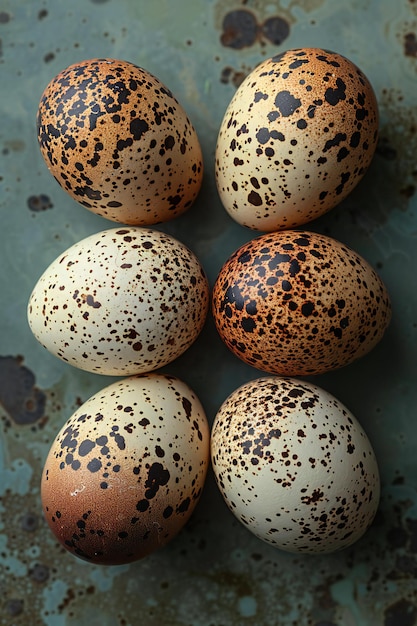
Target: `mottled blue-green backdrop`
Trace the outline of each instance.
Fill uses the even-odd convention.
[[[0,621],[1,625],[48,626],[244,626],[411,626],[417,623],[417,458],[416,450],[417,355],[417,3],[413,0],[223,0],[1,0],[0,7]],[[226,106],[243,77],[261,60],[289,47],[318,46],[341,52],[361,67],[373,84],[379,101],[381,120],[379,148],[369,171],[349,199],[308,227],[334,236],[357,250],[379,271],[393,297],[393,321],[382,343],[360,362],[315,380],[345,403],[361,422],[374,445],[382,476],[382,499],[375,525],[357,545],[341,553],[317,558],[284,554],[258,540],[236,521],[223,502],[210,475],[202,498],[188,526],[170,545],[145,560],[128,566],[104,568],[79,561],[59,548],[41,516],[39,487],[42,464],[56,432],[81,402],[113,380],[75,370],[47,353],[32,337],[26,321],[26,302],[39,275],[58,254],[81,237],[115,225],[90,213],[66,195],[49,174],[37,147],[35,119],[39,98],[48,81],[69,64],[86,58],[107,56],[129,60],[150,70],[174,92],[194,123],[203,147],[206,170],[202,192],[190,212],[161,227],[195,250],[212,282],[227,256],[254,233],[233,223],[220,204],[214,184],[213,163],[216,137]],[[200,338],[182,358],[165,369],[183,378],[199,394],[211,422],[219,405],[236,386],[259,375],[257,371],[241,363],[220,343],[210,318]]]

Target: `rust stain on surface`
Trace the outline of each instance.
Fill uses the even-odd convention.
[[[26,425],[35,423],[43,417],[44,413],[46,398],[45,394],[35,386],[35,376],[27,367],[23,365],[23,357],[0,356],[0,403],[4,408],[15,423],[19,425]]]
[[[279,45],[288,38],[290,31],[289,22],[280,16],[271,16],[262,23],[259,23],[254,13],[246,9],[237,9],[229,12],[224,16],[222,23],[222,32],[220,39],[223,46],[239,50],[253,45],[258,41],[262,44],[266,41],[275,45]]]
[[[406,56],[417,58],[417,39],[415,34],[413,33],[409,33],[405,35],[404,40],[404,51]]]

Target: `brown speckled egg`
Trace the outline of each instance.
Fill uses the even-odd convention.
[[[204,270],[194,253],[172,236],[153,229],[132,226],[115,228],[96,233],[76,243],[56,258],[40,277],[31,294],[28,305],[28,319],[31,330],[38,341],[54,355],[80,369],[107,375],[127,375],[148,372],[167,365],[191,346],[203,328],[209,307],[209,286]]]
[[[212,298],[213,313],[217,329],[223,341],[243,361],[261,370],[276,374],[291,376],[320,374],[348,364],[369,352],[381,339],[391,317],[390,300],[382,280],[367,262],[349,247],[330,237],[311,232],[287,230],[261,235],[240,247],[224,264],[215,282]]]
[[[295,227],[309,222],[331,209],[349,194],[366,172],[375,151],[378,131],[378,112],[376,98],[371,85],[361,70],[349,60],[336,53],[316,48],[305,48],[286,51],[264,61],[251,72],[237,90],[227,109],[218,135],[215,170],[218,190],[224,207],[236,222],[256,230],[271,231]]]
[[[215,477],[220,490],[231,511],[257,537],[285,551],[311,553],[336,551],[351,545],[363,535],[373,521],[379,503],[380,485],[377,461],[368,437],[354,416],[336,398],[316,385],[290,378],[264,377],[244,384],[227,398],[218,412],[213,425],[211,441],[211,455]]]
[[[42,154],[50,171],[62,187],[76,200],[88,209],[110,220],[128,224],[147,225],[166,221],[179,215],[190,207],[200,190],[203,173],[202,154],[196,132],[184,110],[167,87],[146,70],[126,61],[111,59],[90,59],[71,65],[50,81],[41,97],[37,118],[38,138]]]
[[[52,444],[44,466],[41,485],[42,503],[47,522],[60,543],[74,555],[94,563],[111,565],[130,562],[142,558],[168,542],[177,534],[190,517],[202,491],[209,462],[209,428],[202,405],[192,390],[178,378],[166,375],[149,374],[120,380],[99,391],[83,404],[66,422]]]

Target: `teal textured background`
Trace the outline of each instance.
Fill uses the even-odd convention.
[[[95,626],[242,626],[411,626],[417,623],[417,460],[416,449],[417,363],[417,195],[417,3],[412,0],[246,0],[154,0],[45,0],[0,2],[0,595],[0,625]],[[338,554],[315,557],[287,555],[257,540],[235,520],[220,497],[211,474],[198,507],[184,531],[163,550],[133,565],[104,568],[81,562],[59,548],[41,516],[39,487],[42,464],[55,434],[80,403],[113,380],[75,370],[46,352],[32,337],[26,321],[26,303],[36,280],[51,261],[77,239],[115,225],[90,213],[67,196],[48,173],[37,144],[35,119],[39,99],[47,82],[70,63],[99,56],[127,59],[151,71],[174,92],[193,122],[203,146],[206,173],[201,194],[189,212],[172,222],[158,226],[192,247],[206,269],[211,285],[227,256],[255,234],[233,223],[220,205],[214,182],[214,147],[223,114],[239,82],[257,63],[280,50],[315,45],[343,53],[361,68],[373,84],[380,107],[380,141],[371,168],[353,193],[332,211],[307,227],[334,236],[357,250],[379,271],[391,294],[394,318],[382,343],[370,355],[344,369],[313,379],[340,399],[359,419],[372,441],[381,470],[382,496],[379,513],[371,529],[358,544]],[[179,376],[197,391],[211,422],[221,402],[240,384],[257,377],[260,373],[239,361],[221,344],[210,318],[193,348],[165,370]],[[243,11],[254,28],[244,32],[237,11]]]

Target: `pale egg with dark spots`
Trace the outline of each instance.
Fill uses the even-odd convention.
[[[329,211],[349,194],[365,174],[373,158],[378,136],[378,110],[376,97],[370,82],[364,74],[354,63],[337,53],[317,48],[303,48],[286,51],[262,62],[249,74],[237,90],[226,111],[218,134],[215,170],[218,191],[223,205],[232,218],[240,224],[261,231],[273,231],[300,226]]]
[[[63,70],[49,82],[41,97],[37,116],[38,138],[41,151],[48,168],[60,185],[76,200],[88,209],[110,220],[127,224],[148,225],[170,220],[190,208],[198,194],[202,183],[203,167],[202,153],[196,131],[185,111],[169,89],[156,77],[146,70],[124,60],[101,58],[78,62]]]
[[[41,485],[42,506],[48,525],[62,546],[74,555],[92,563],[111,565],[131,562],[141,558],[168,543],[183,527],[190,517],[202,493],[209,462],[209,429],[204,410],[198,398],[186,383],[170,375],[147,374],[119,380],[93,395],[69,418],[55,438],[45,462]]]
[[[221,338],[233,353],[248,364],[269,373],[290,376],[321,374],[347,365],[370,352],[382,338],[391,318],[391,305],[387,290],[381,278],[365,259],[342,242],[324,235],[307,231],[283,230],[258,236],[237,249],[223,265],[213,286],[212,307],[216,327]]]
[[[378,508],[380,492],[379,472],[376,457],[366,433],[352,414],[340,401],[323,389],[310,383],[290,378],[264,377],[246,383],[231,393],[219,409],[212,428],[211,447],[212,463],[217,484],[228,506],[237,519],[259,538],[279,549],[291,552],[315,553],[331,552],[345,548],[357,541],[371,525]]]
[[[149,372],[166,365],[184,353],[194,342],[204,326],[209,306],[209,286],[204,270],[195,254],[176,238],[154,229],[131,226],[115,228],[95,233],[74,244],[56,258],[44,272],[34,287],[28,303],[28,318],[30,327],[37,340],[54,355],[73,366],[90,372],[120,376]]]

